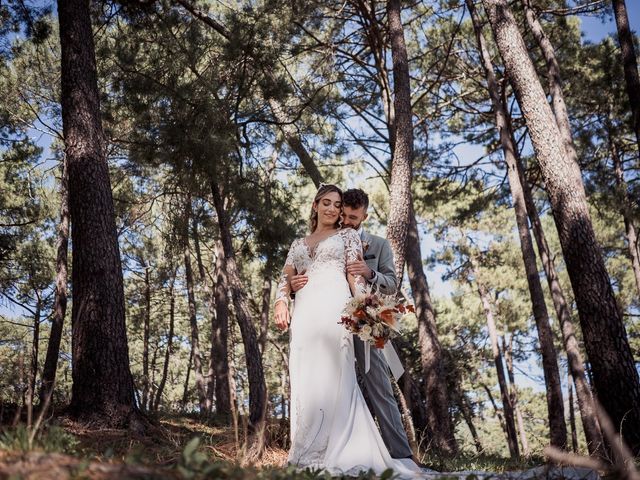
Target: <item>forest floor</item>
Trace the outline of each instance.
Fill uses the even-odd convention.
[[[242,440],[235,429],[187,416],[163,416],[155,420],[157,426],[151,435],[141,436],[125,430],[93,430],[65,419],[51,423],[39,432],[33,442],[29,443],[29,432],[23,425],[16,428],[3,427],[0,431],[0,479],[38,480],[43,479],[198,479],[203,478],[237,480],[244,479],[266,480],[295,479],[330,479],[328,475],[318,472],[299,472],[286,467],[287,453],[281,445],[285,431],[279,423],[270,424],[267,433],[267,446],[260,460],[248,466],[243,459]],[[435,471],[456,473],[433,473],[429,479],[550,479],[593,480],[599,477],[595,472],[586,470],[547,468],[541,458],[515,460],[489,456],[459,456],[453,459],[423,458],[423,462]],[[363,474],[358,478],[369,479],[377,478],[372,474]]]

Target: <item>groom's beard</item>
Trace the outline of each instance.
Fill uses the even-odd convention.
[[[343,226],[349,228],[353,228],[351,229],[358,230],[360,227],[362,222],[358,223],[360,224],[355,225],[351,225],[345,224],[343,222]]]

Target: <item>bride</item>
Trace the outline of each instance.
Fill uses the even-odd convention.
[[[355,260],[362,254],[361,240],[356,231],[350,228],[340,229],[342,206],[342,191],[334,185],[321,185],[312,204],[309,236],[295,240],[290,247],[278,288],[274,308],[276,325],[283,330],[291,326],[290,353],[291,409],[290,413],[291,445],[288,458],[289,463],[301,468],[323,469],[334,475],[357,475],[362,471],[373,470],[377,475],[390,468],[403,477],[420,477],[421,469],[409,459],[394,459],[390,456],[357,384],[354,360],[353,336],[339,322],[343,308],[351,295],[365,288],[364,278],[346,273],[346,263]],[[290,276],[305,273],[308,280],[304,287],[296,292],[293,313],[289,316]]]

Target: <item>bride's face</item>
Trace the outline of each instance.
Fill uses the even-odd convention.
[[[335,225],[342,213],[342,203],[341,196],[336,192],[329,192],[318,200],[315,206],[318,214],[318,225],[329,226]]]

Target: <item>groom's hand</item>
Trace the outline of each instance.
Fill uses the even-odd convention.
[[[275,323],[278,328],[283,331],[287,329],[289,325],[290,321],[289,309],[285,302],[277,302],[274,308]]]
[[[353,261],[347,263],[347,270],[349,274],[354,275],[358,275],[362,276],[366,279],[371,279],[372,275],[372,270],[367,266],[366,261],[364,261],[361,254],[358,254],[357,260]]]
[[[304,287],[308,281],[308,276],[307,276],[303,274],[298,274],[300,275],[294,275],[292,276],[290,281],[291,289],[294,293],[298,291]]]

